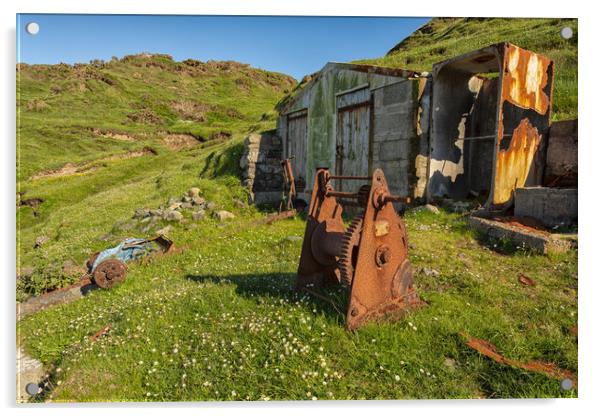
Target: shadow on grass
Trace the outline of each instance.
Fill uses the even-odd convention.
[[[305,300],[308,308],[344,324],[349,295],[347,290],[343,286],[313,290],[318,296],[312,295],[304,291],[294,291],[296,273],[263,273],[261,274],[244,274],[226,277],[218,277],[210,275],[187,275],[187,279],[202,283],[208,282],[215,283],[232,283],[236,285],[236,293],[244,297],[255,300],[259,297],[267,297],[275,299],[282,299],[284,303],[292,305],[301,300]]]

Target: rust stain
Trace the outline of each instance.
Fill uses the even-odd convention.
[[[544,90],[548,83],[548,68],[552,62],[545,57],[509,44],[507,48],[506,62],[503,81],[503,98],[520,107],[534,110],[543,116],[547,113],[550,103],[550,99]]]
[[[501,364],[503,364],[548,376],[559,380],[570,379],[577,388],[577,378],[575,374],[568,370],[562,369],[558,367],[554,364],[535,360],[524,362],[507,358],[497,352],[496,347],[487,340],[471,337],[464,333],[460,333],[466,340],[466,345],[471,348]]]
[[[529,119],[525,118],[514,131],[508,149],[498,151],[496,163],[496,170],[493,200],[493,204],[501,204],[505,203],[511,199],[514,189],[524,186],[529,173],[530,168],[542,138],[537,129],[530,123]]]

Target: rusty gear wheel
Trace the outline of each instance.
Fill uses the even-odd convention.
[[[359,189],[357,193],[357,201],[359,205],[362,209],[366,209],[365,208],[368,203],[369,196],[371,188],[371,185],[362,185]]]
[[[112,287],[116,284],[125,280],[126,272],[126,265],[122,262],[116,259],[109,259],[100,263],[93,272],[94,281],[99,287],[107,289]]]
[[[363,222],[364,213],[360,212],[353,220],[343,236],[341,247],[341,254],[339,258],[339,267],[341,279],[341,282],[351,287],[355,266],[354,262],[356,253],[359,246],[360,239]]]

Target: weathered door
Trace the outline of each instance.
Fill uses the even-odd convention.
[[[336,169],[336,174],[344,176],[369,176],[370,122],[370,92],[368,88],[337,97],[337,106]],[[340,181],[336,185],[339,190],[351,192],[357,191],[358,183],[353,181]]]
[[[300,183],[306,184],[307,174],[306,175],[307,133],[307,110],[303,110],[298,112],[293,113],[288,116],[287,131],[287,142],[286,157],[294,156],[291,162],[296,181]],[[298,191],[302,191],[304,189],[298,189]]]

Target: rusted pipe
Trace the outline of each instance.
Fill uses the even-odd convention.
[[[347,198],[354,199],[352,198],[357,198],[358,194],[357,193],[349,192],[333,191],[330,191],[326,192],[326,197],[330,197]]]

